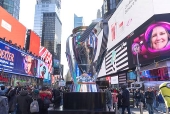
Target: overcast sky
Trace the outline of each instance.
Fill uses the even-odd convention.
[[[62,25],[62,36],[61,41],[62,45],[61,58],[61,63],[64,64],[64,75],[67,73],[68,69],[68,65],[67,60],[65,54],[65,46],[67,37],[71,34],[74,24],[74,13],[78,16],[83,16],[84,20],[84,23],[87,27],[92,21],[92,20],[96,18],[97,16],[97,10],[102,8],[101,7],[103,2],[103,0],[61,0],[61,14],[60,14]],[[33,29],[34,23],[34,17],[36,0],[20,0],[20,14],[19,21],[25,26],[29,29]]]

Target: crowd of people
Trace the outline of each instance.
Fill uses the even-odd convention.
[[[60,107],[61,104],[62,106],[62,95],[63,91],[68,91],[67,89],[63,88],[61,88],[53,89],[47,86],[45,86],[41,88],[36,88],[32,86],[20,86],[19,84],[15,87],[1,85],[0,88],[0,114],[48,114],[48,111],[47,111],[50,106],[50,104],[53,104],[53,107],[56,108]]]
[[[144,91],[141,89],[127,89],[126,86],[121,86],[123,87],[119,90],[115,89],[107,89],[105,90],[106,94],[107,107],[111,109],[112,105],[114,110],[115,109],[115,105],[117,102],[118,111],[121,107],[122,111],[122,114],[126,113],[125,112],[125,109],[127,109],[128,114],[131,114],[130,107],[131,104],[132,106],[132,107],[134,106],[134,108],[140,108],[140,104],[144,109],[147,109],[149,114],[154,114],[154,110],[155,111],[162,113],[166,113],[166,108],[164,100],[162,95],[160,91],[155,89],[154,87],[148,87],[146,91]],[[134,105],[132,105],[130,102],[130,98],[132,98],[134,102]],[[130,96],[131,95],[133,96]]]

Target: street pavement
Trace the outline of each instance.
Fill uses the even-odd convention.
[[[140,114],[140,110],[136,108],[131,108],[131,114]],[[143,114],[149,114],[148,111],[144,109],[143,112]],[[160,112],[154,111],[154,114],[164,114],[166,113],[162,113]],[[121,110],[120,109],[119,114],[121,114]],[[129,113],[124,113],[127,114]]]

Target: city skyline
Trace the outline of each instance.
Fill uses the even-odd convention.
[[[102,7],[103,0],[92,0],[94,1],[88,0],[72,0],[70,1],[66,0],[62,0],[61,3],[61,13],[60,11],[62,26],[62,34],[61,41],[62,45],[61,50],[61,64],[65,65],[64,66],[64,75],[67,73],[68,69],[68,65],[65,53],[65,49],[66,40],[70,34],[71,34],[74,27],[74,13],[80,16],[83,16],[84,18],[84,23],[87,27],[92,21],[92,20],[96,19],[96,11]],[[30,1],[21,1],[20,6],[20,17],[19,21],[25,26],[30,29],[33,29],[34,21],[34,16],[36,0],[32,0]],[[75,6],[77,7],[72,7]],[[69,14],[68,12],[69,9]],[[88,5],[88,9],[87,7]],[[94,5],[95,4],[97,5]]]

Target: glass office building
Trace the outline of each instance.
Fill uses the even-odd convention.
[[[61,48],[57,48],[58,46],[56,45],[61,44],[61,34],[62,24],[60,18],[61,0],[37,0],[37,3],[35,7],[34,25],[34,31],[40,36],[41,40],[41,45],[45,47],[52,53],[53,57],[54,58],[59,60],[60,59],[57,56],[59,51],[61,56]]]
[[[20,6],[20,0],[0,0],[0,6],[1,6],[14,17],[18,20],[19,20],[19,16]]]
[[[74,16],[74,28],[81,26],[83,26],[83,17],[78,17],[75,13]]]
[[[42,33],[43,21],[43,13],[46,13],[55,12],[57,15],[60,22],[60,14],[61,4],[61,0],[37,0],[37,2],[35,8],[34,23],[34,31],[41,37],[42,37]],[[61,39],[61,32],[60,35],[57,37]]]

